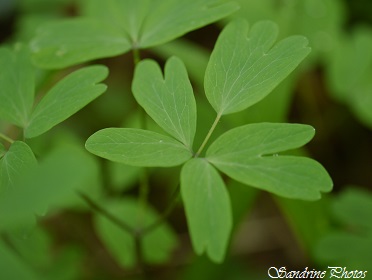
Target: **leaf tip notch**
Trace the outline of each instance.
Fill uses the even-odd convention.
[[[221,33],[212,52],[205,74],[205,81],[204,85],[207,98],[210,103],[217,113],[224,115],[241,111],[255,104],[264,98],[284,79],[291,73],[306,56],[311,51],[307,46],[307,39],[302,36],[292,36],[275,43],[278,36],[278,26],[274,22],[268,21],[260,21],[256,23],[250,28],[247,21],[243,19],[236,19],[228,24]]]
[[[207,151],[207,160],[228,176],[244,184],[270,192],[283,197],[307,200],[315,200],[320,198],[320,193],[330,191],[333,186],[332,180],[323,166],[316,161],[305,157],[284,155],[278,155],[278,153],[298,148],[309,142],[313,137],[315,132],[313,127],[308,125],[292,124],[268,123],[260,123],[256,124],[250,124],[232,129],[219,137],[211,144]]]
[[[197,116],[196,109],[196,103],[191,83],[185,66],[182,60],[174,56],[166,61],[164,73],[158,64],[152,60],[147,60],[140,62],[136,68],[132,88],[133,93],[137,101],[150,117],[167,133],[185,145],[191,152],[196,129],[196,120]]]

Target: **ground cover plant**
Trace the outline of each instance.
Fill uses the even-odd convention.
[[[370,232],[371,182],[368,170],[372,166],[370,129],[372,121],[371,53],[372,35],[368,24],[348,23],[351,27],[346,31],[347,3],[340,1],[307,0],[297,1],[188,1],[170,0],[154,1],[100,0],[61,1],[23,0],[13,6],[4,4],[3,12],[14,25],[0,47],[0,273],[4,279],[235,279],[247,276],[267,280],[267,270],[274,266],[302,270],[308,266],[322,271],[330,265],[361,271],[372,269],[368,261],[372,247]],[[346,153],[340,143],[349,141],[348,132],[361,135],[352,152]],[[265,215],[274,216],[276,225],[267,222]],[[333,150],[342,155],[338,159]]]

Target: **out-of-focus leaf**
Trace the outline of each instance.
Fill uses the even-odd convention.
[[[372,29],[361,26],[357,26],[353,31],[350,36],[345,36],[340,39],[337,46],[330,56],[330,61],[327,73],[328,82],[332,90],[331,93],[333,97],[347,104],[354,112],[357,117],[367,126],[372,127],[372,114],[370,109],[372,105],[372,84],[371,80],[372,70]]]
[[[223,30],[218,39],[207,67],[205,78],[205,89],[207,98],[217,113],[222,115],[241,111],[258,102],[271,92],[279,83],[291,73],[306,56],[310,51],[307,39],[301,36],[292,36],[282,40],[274,45],[277,37],[278,28],[275,23],[268,21],[264,21],[254,24],[248,34],[248,23],[243,20],[236,20],[231,23]]]
[[[17,180],[19,180],[29,169],[34,167],[37,163],[34,155],[30,147],[25,143],[21,141],[16,141],[11,145],[9,149],[5,154],[0,160],[0,195],[9,188],[13,186]]]
[[[39,227],[35,227],[30,230],[21,234],[16,234],[13,232],[9,232],[7,236],[12,246],[24,261],[34,267],[38,269],[44,269],[52,264],[52,260],[51,239],[45,230]]]
[[[179,37],[188,32],[194,30],[218,20],[237,10],[238,6],[234,3],[229,1],[209,0],[196,0],[192,1],[184,0],[172,0],[164,1],[140,0],[136,1],[124,0],[109,0],[104,3],[98,0],[89,1],[85,7],[85,15],[98,19],[116,26],[125,32],[125,35],[134,47],[146,48],[161,44]]]
[[[371,193],[354,187],[345,190],[332,202],[332,211],[334,216],[341,224],[343,228],[333,230],[321,239],[316,246],[314,252],[316,259],[321,263],[329,265],[331,264],[338,267],[346,267],[351,270],[368,271],[372,270],[372,265],[370,261],[372,257],[372,224],[371,220],[372,210],[372,197]]]
[[[368,192],[358,188],[354,187],[355,188],[350,188],[343,191],[332,204],[332,211],[335,217],[343,224],[359,228],[364,230],[368,230],[372,232],[372,221],[370,217],[372,217],[372,195]]]
[[[8,49],[4,47],[0,48],[0,68],[2,69],[0,72],[0,83],[1,87],[0,94],[0,119],[4,120],[24,128],[27,124],[33,104],[34,96],[34,69],[30,62],[29,51],[24,47],[18,45],[14,51]]]
[[[108,171],[110,175],[112,186],[114,190],[119,191],[123,191],[127,190],[132,186],[134,186],[134,184],[138,179],[142,169],[141,167],[133,166],[119,163],[110,161],[108,161]]]
[[[135,240],[133,236],[119,227],[103,216],[95,216],[95,226],[99,235],[111,253],[122,266],[127,267],[133,267],[136,263],[136,255]],[[176,236],[170,227],[165,223],[162,224],[146,234],[141,239],[141,250],[145,261],[154,264],[159,264],[169,260],[170,255],[177,244]],[[105,203],[105,209],[117,217],[119,217],[128,225],[134,229],[139,229],[144,228],[152,224],[159,219],[158,214],[152,209],[148,207],[144,209],[141,204],[131,199],[123,199]]]
[[[126,52],[130,50],[131,46],[128,40],[117,27],[92,19],[79,18],[77,19],[70,19],[58,21],[54,21],[48,24],[43,25],[38,31],[36,38],[31,43],[31,49],[33,53],[34,62],[40,67],[47,68],[63,68],[72,65],[99,58],[115,56]]]
[[[108,76],[108,69],[105,67],[96,65],[77,70],[66,77],[54,86],[38,104],[33,112],[29,123],[25,130],[25,135],[28,139],[44,133],[59,123],[63,121],[78,111],[100,95],[106,90],[107,86],[99,83]]]
[[[154,132],[140,129],[120,128],[108,128],[99,131],[89,137],[86,143],[87,150],[96,155],[113,161],[135,166],[149,167],[154,166],[164,167],[169,166],[176,166],[191,158],[192,154],[185,146],[171,137]]]
[[[330,56],[330,63],[327,69],[328,81],[332,89],[331,93],[335,97],[342,101],[348,101],[353,99],[354,95],[354,91],[359,89],[365,81],[370,81],[370,75],[372,67],[372,31],[369,29],[361,27],[357,27],[350,37],[345,36],[340,38],[337,46]]]
[[[214,22],[235,11],[239,7],[231,2],[222,2],[218,0],[196,0],[192,1],[184,0],[157,1],[145,0],[132,1],[128,0],[112,0],[102,1],[92,0],[83,2],[84,17],[70,20],[47,24],[41,28],[38,34],[31,44],[35,61],[39,66],[49,68],[60,68],[94,59],[118,55],[137,48],[147,48],[167,42],[183,35],[188,32]]]
[[[353,98],[352,102],[350,102],[351,107],[355,114],[359,119],[359,120],[370,128],[372,129],[372,112],[371,107],[372,109],[372,83],[370,79],[369,81],[364,84],[360,88],[356,89],[353,93]],[[372,77],[372,66],[371,68],[368,77]]]
[[[59,148],[49,154],[39,165],[32,169],[20,178],[12,188],[8,188],[0,197],[0,230],[12,229],[18,228],[35,220],[35,215],[45,214],[48,209],[54,209],[66,204],[66,199],[72,197],[76,197],[76,191],[86,188],[85,182],[89,182],[93,172],[96,172],[96,166],[86,154],[75,150],[65,147]]]
[[[292,149],[298,148],[308,142],[314,135],[314,129],[309,125],[291,124],[259,123],[261,124],[250,124],[232,129],[222,135],[214,142],[211,145],[207,151],[207,160],[214,164],[220,170],[232,178],[245,184],[265,190],[284,197],[311,200],[320,199],[320,192],[329,192],[332,188],[332,180],[324,168],[317,162],[309,158],[288,156],[278,156],[277,153]]]
[[[29,267],[13,252],[5,245],[1,239],[0,242],[0,250],[1,254],[0,263],[0,279],[9,279],[30,280],[39,280],[43,279],[39,276]]]
[[[160,68],[156,62],[149,60],[141,61],[136,68],[133,84],[133,92],[137,101],[154,120],[162,128],[171,135],[181,142],[192,151],[192,146],[196,128],[196,105],[192,87],[188,77],[186,69],[182,61],[176,57],[172,57],[166,62],[164,77]]]
[[[187,162],[183,167],[181,173],[181,190],[182,198],[184,202],[187,220],[193,246],[194,249],[198,255],[205,253],[215,262],[222,262],[225,256],[232,227],[232,215],[229,195],[222,179],[213,166],[208,163],[205,159],[195,158]]]

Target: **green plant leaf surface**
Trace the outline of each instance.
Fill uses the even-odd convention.
[[[353,96],[352,100],[348,103],[351,105],[352,109],[361,122],[366,125],[370,128],[372,128],[372,109],[371,111],[372,103],[372,83],[370,79],[369,82],[364,84],[353,92],[351,95],[353,95]],[[368,78],[369,80],[372,75],[372,68],[371,66],[371,72],[370,70]]]
[[[108,164],[108,170],[111,180],[111,186],[113,190],[122,192],[130,189],[136,186],[136,183],[139,179],[142,172],[142,168],[140,167],[109,161]]]
[[[17,141],[11,144],[9,150],[5,154],[0,160],[0,194],[10,187],[22,176],[24,172],[33,167],[37,164],[35,157],[30,147],[25,143],[21,141]]]
[[[108,74],[108,70],[105,66],[96,65],[80,69],[68,75],[54,86],[38,104],[32,114],[29,124],[25,130],[25,136],[28,138],[32,138],[44,133],[59,123],[65,120],[88,104],[100,95],[106,90],[107,86],[103,84],[99,84],[102,80],[106,78]]]
[[[262,21],[255,24],[248,31],[248,23],[243,20],[235,20],[226,27],[221,33],[218,39],[208,64],[205,76],[205,87],[206,95],[209,101],[218,114],[222,115],[237,112],[245,109],[261,100],[267,95],[285,78],[291,73],[306,56],[310,51],[307,39],[302,36],[292,36],[282,40],[274,45],[277,37],[278,28],[275,23],[268,21]]]
[[[359,270],[371,271],[372,265],[370,261],[372,257],[372,224],[371,220],[372,208],[372,197],[371,192],[353,186],[342,191],[334,200],[331,206],[332,213],[334,217],[340,223],[340,227],[330,232],[319,241],[314,248],[314,252],[316,259],[320,262],[328,265],[332,264],[338,266],[354,267]]]
[[[320,192],[327,192],[331,190],[332,186],[332,182],[328,174],[322,166],[317,162],[309,158],[289,156],[278,156],[277,153],[291,149],[297,148],[308,142],[314,135],[314,129],[309,125],[291,124],[260,123],[258,124],[251,124],[232,129],[219,137],[215,142],[213,142],[207,151],[207,159],[223,172],[234,179],[248,185],[262,189],[284,197],[308,200],[320,199]]]
[[[129,37],[134,46],[141,48],[146,48],[161,44],[181,36],[190,31],[194,30],[218,20],[230,14],[238,9],[236,3],[216,0],[196,0],[192,1],[182,0],[155,1],[149,0],[140,0],[136,1],[124,0],[109,0],[104,3],[98,0],[92,0],[86,8],[86,15],[103,20],[119,27],[120,29],[125,30],[125,35]]]
[[[176,166],[185,162],[192,156],[191,152],[183,145],[179,142],[168,136],[154,132],[140,129],[122,128],[108,128],[99,131],[89,137],[86,143],[87,150],[94,154],[107,159],[110,160],[134,166],[145,166],[149,167],[154,166],[163,167],[172,166]]]
[[[31,268],[27,266],[23,260],[17,256],[15,252],[8,247],[1,239],[0,242],[0,250],[1,254],[0,263],[0,277],[3,279],[38,280],[43,279],[37,275]]]
[[[2,70],[0,72],[0,83],[1,87],[0,94],[0,119],[22,127],[26,126],[33,105],[34,95],[34,69],[30,62],[29,51],[25,48],[21,46],[17,46],[17,49],[13,51],[4,47],[0,48],[0,66]]]
[[[78,18],[80,19],[69,19],[46,24],[38,30],[37,37],[31,43],[31,49],[33,53],[33,60],[39,67],[55,69],[61,68],[91,60],[103,57],[109,57],[119,55],[130,50],[131,46],[127,38],[114,26],[92,19]]]
[[[356,187],[352,187],[344,190],[332,203],[332,211],[335,218],[341,223],[355,228],[356,227],[372,232],[372,221],[370,218],[372,215],[372,197],[371,193],[365,190]]]
[[[325,264],[329,265],[331,264],[338,267],[343,266],[357,268],[360,270],[364,270],[371,271],[372,266],[370,261],[372,257],[372,240],[371,236],[366,237],[361,235],[353,235],[346,232],[339,231],[329,234],[321,239],[316,248],[315,253],[317,260]]]
[[[370,81],[371,68],[372,64],[372,30],[358,26],[352,30],[351,36],[341,37],[337,42],[337,46],[330,54],[330,63],[327,69],[327,81],[333,90],[329,93],[335,98],[347,102],[355,96],[355,91],[357,91],[364,82],[365,80]]]
[[[155,121],[162,128],[171,135],[180,141],[191,150],[196,129],[196,105],[192,87],[189,80],[186,69],[182,61],[176,57],[172,57],[167,62],[165,66],[165,77],[164,79],[160,68],[156,62],[149,60],[142,61],[136,68],[133,84],[133,92],[137,101]]]
[[[180,38],[158,46],[151,48],[151,51],[165,60],[173,55],[177,56],[182,60],[186,67],[190,76],[191,80],[196,83],[197,86],[201,88],[204,83],[204,78],[205,72],[208,62],[210,53],[207,49],[194,42],[188,41],[190,40]]]
[[[47,24],[40,29],[36,38],[32,41],[31,46],[34,53],[34,60],[40,66],[50,68],[61,68],[93,59],[113,56],[124,53],[132,49],[147,48],[167,42],[194,30],[216,21],[234,12],[238,7],[235,3],[231,2],[224,3],[219,0],[196,0],[192,1],[184,0],[155,1],[149,0],[112,0],[102,1],[93,0],[83,3],[84,17],[70,20]]]
[[[214,167],[205,160],[200,158],[194,158],[186,163],[183,167],[181,173],[181,193],[185,208],[187,220],[193,246],[196,253],[200,255],[204,252],[215,262],[222,262],[226,252],[230,235],[232,228],[232,213],[229,196],[224,183],[222,179]]]
[[[49,209],[54,210],[64,205],[69,197],[75,198],[77,190],[84,189],[97,170],[95,162],[90,155],[83,150],[79,149],[72,149],[66,146],[57,148],[50,153],[38,165],[26,172],[16,183],[13,187],[5,190],[0,197],[0,230],[15,229],[31,223],[35,221],[35,215],[44,215]]]
[[[25,230],[21,230],[21,234],[19,231],[12,231],[7,234],[10,243],[15,250],[19,254],[20,258],[33,267],[41,268],[42,267],[47,267],[51,264],[53,259],[51,255],[52,251],[51,248],[52,244],[52,240],[48,234],[43,228],[39,227],[34,227],[34,228]]]
[[[95,226],[99,235],[111,254],[115,257],[119,264],[125,267],[133,267],[136,263],[136,258],[135,238],[129,233],[124,231],[102,215],[95,216]],[[159,264],[168,261],[173,250],[177,244],[177,238],[174,232],[166,223],[163,223],[141,238],[141,250],[145,263]],[[105,209],[110,213],[122,219],[126,224],[134,229],[139,229],[149,226],[159,219],[159,215],[151,208],[147,207],[143,209],[137,201],[128,198],[123,200],[110,201],[105,204]]]

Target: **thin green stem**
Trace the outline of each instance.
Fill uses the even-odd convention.
[[[139,217],[138,222],[137,229],[140,230],[142,226],[143,220],[147,206],[148,201],[149,187],[149,181],[148,170],[147,168],[143,168],[143,169],[140,180],[139,191]],[[139,104],[137,104],[140,115],[140,125],[142,129],[146,129],[146,116],[145,112]],[[141,60],[140,54],[140,50],[136,47],[133,47],[133,58],[135,67],[138,65]]]
[[[14,142],[14,140],[5,135],[1,133],[0,134],[0,138],[1,138],[10,143],[11,144],[15,143]]]
[[[216,127],[222,115],[223,114],[219,114],[221,113],[217,114],[216,118],[213,123],[209,131],[200,147],[196,154],[194,156],[196,159],[199,156],[205,147],[210,138]]]
[[[136,67],[141,60],[140,54],[140,50],[137,48],[133,48],[133,54],[134,64]]]
[[[99,205],[88,196],[82,192],[81,191],[77,191],[81,198],[93,209],[97,212],[104,216],[124,231],[130,234],[135,237],[137,235],[137,231],[123,221],[118,218],[110,213]]]
[[[149,191],[148,172],[147,168],[143,168],[140,180],[139,193],[139,202],[140,208],[139,206],[140,211],[139,216],[137,229],[138,227],[138,229],[142,228],[144,213],[146,211],[148,198]]]
[[[127,233],[129,233],[134,239],[135,243],[135,247],[138,265],[141,273],[145,274],[146,273],[145,268],[144,259],[141,248],[141,243],[143,235],[143,234],[140,229],[135,229],[130,226],[126,223],[110,213],[99,205],[88,196],[79,190],[78,193],[83,200],[93,209],[97,212],[105,217],[120,228],[121,229]]]
[[[146,227],[141,230],[142,235],[145,235],[158,227],[158,226],[162,224],[170,214],[176,205],[179,197],[180,191],[180,184],[178,184],[171,198],[171,201],[167,208],[165,210],[158,219],[153,223]]]

